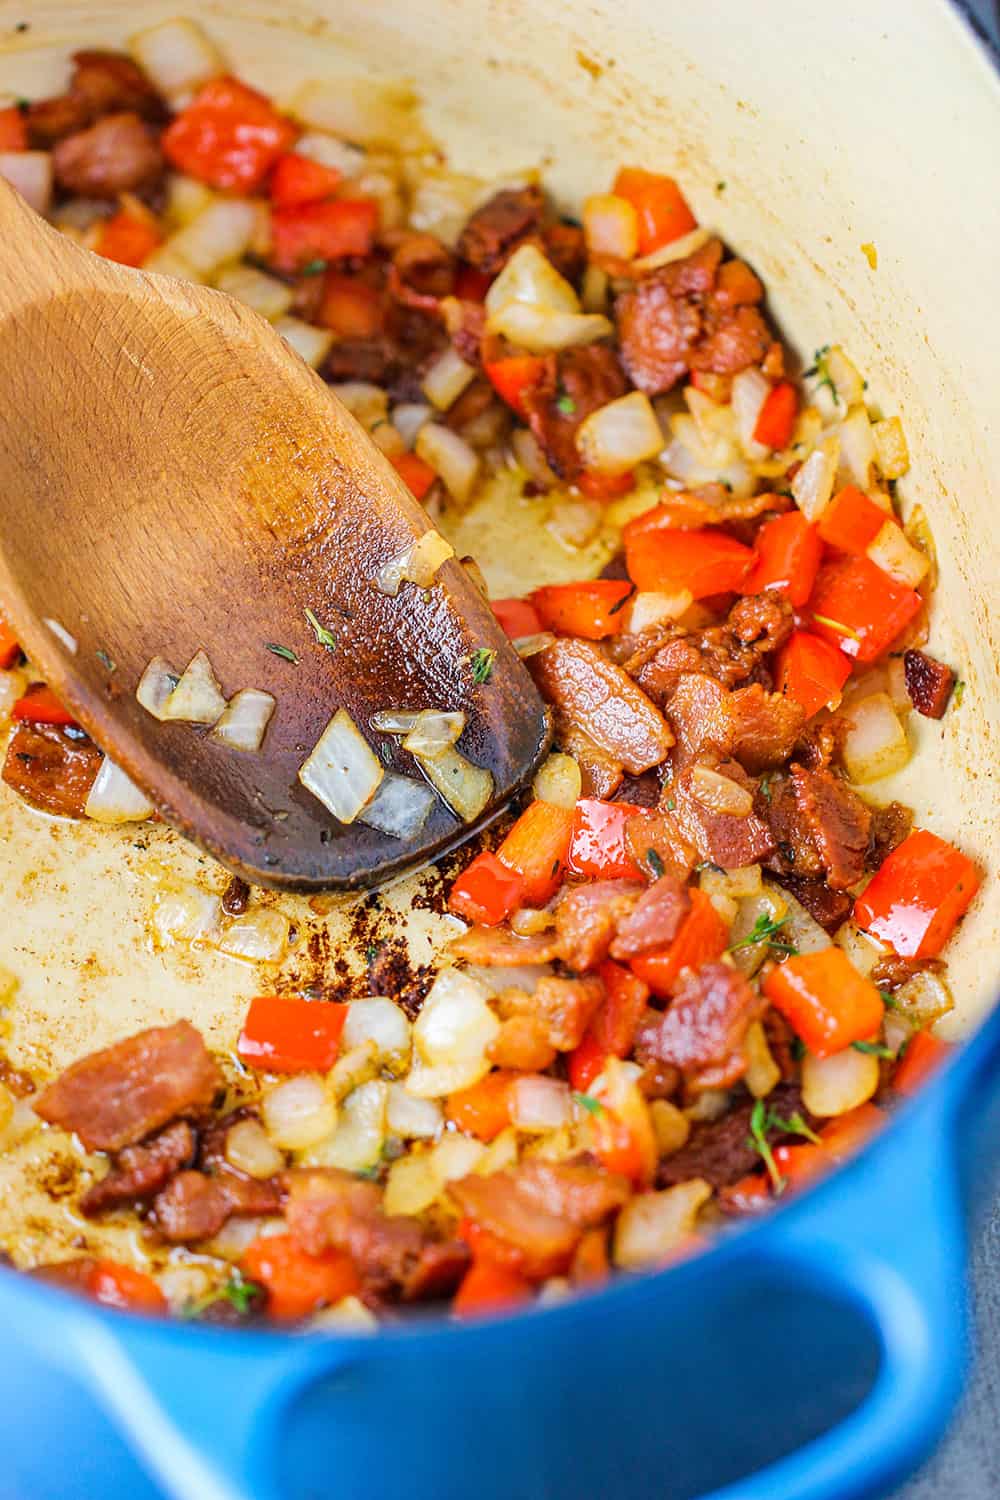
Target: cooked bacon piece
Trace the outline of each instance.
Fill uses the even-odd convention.
[[[624,664],[624,668],[656,704],[667,705],[685,676],[709,676],[706,670],[707,664],[694,639],[672,627],[662,633],[648,632],[652,639],[637,645]]]
[[[660,800],[661,788],[660,776],[654,768],[636,776],[623,776],[621,783],[616,789],[612,800],[624,802],[633,806],[653,808],[657,806]]]
[[[631,1192],[626,1178],[585,1163],[551,1162],[532,1158],[515,1168],[484,1176],[471,1175],[448,1184],[449,1191],[464,1215],[520,1253],[522,1271],[530,1277],[543,1277],[566,1267],[585,1230],[602,1224],[626,1202]]]
[[[84,98],[68,93],[31,102],[26,112],[30,145],[36,149],[49,149],[57,142],[85,128],[93,121],[90,107]]]
[[[798,1040],[790,1025],[778,1011],[771,1007],[765,1013],[761,1021],[770,1052],[780,1071],[782,1079],[786,1082],[797,1078],[799,1070],[797,1055],[799,1050]]]
[[[871,808],[872,818],[868,849],[865,864],[868,871],[876,871],[888,856],[911,832],[914,816],[910,809],[895,801],[888,804]]]
[[[542,232],[542,247],[547,257],[561,275],[572,283],[576,283],[582,275],[587,257],[584,233],[578,225],[563,221],[558,221],[547,226]]]
[[[782,765],[791,754],[804,723],[804,710],[795,700],[778,693],[767,693],[760,684],[755,683],[731,693],[730,704],[733,726],[731,754],[748,771],[756,773]]]
[[[468,425],[476,423],[492,408],[497,412],[504,410],[496,399],[492,386],[484,378],[476,377],[462,392],[443,416],[446,425],[459,432]]]
[[[731,310],[712,311],[706,320],[704,334],[690,354],[690,369],[721,374],[735,374],[763,360],[771,341],[770,333],[762,316],[755,307],[740,306]]]
[[[614,351],[607,345],[593,344],[588,346],[567,349],[547,357],[543,379],[525,391],[522,398],[531,429],[540,444],[551,467],[562,478],[570,482],[578,476],[583,466],[575,441],[577,431],[584,420],[596,410],[626,393],[628,384]]]
[[[178,1121],[146,1142],[125,1148],[116,1158],[107,1174],[89,1188],[80,1201],[80,1209],[85,1216],[95,1216],[124,1205],[139,1202],[160,1191],[175,1173],[193,1162],[197,1141],[193,1128],[185,1121]]]
[[[644,1060],[655,1059],[682,1068],[692,1086],[698,1089],[728,1087],[744,1074],[747,1065],[742,1049],[747,1027],[765,1011],[767,1002],[755,993],[742,974],[729,965],[717,962],[684,972],[671,1007],[652,1023],[641,1025],[637,1036],[637,1052]]]
[[[571,969],[581,972],[591,969],[606,958],[617,927],[635,902],[642,887],[628,881],[615,880],[595,882],[571,888],[561,898],[555,910],[555,922],[560,958]]]
[[[23,1069],[15,1066],[3,1051],[0,1051],[0,1083],[17,1098],[24,1098],[33,1094],[36,1090],[36,1084],[30,1073]]]
[[[334,384],[350,381],[387,385],[398,376],[402,366],[399,350],[394,341],[384,333],[370,336],[340,339],[334,343],[323,367],[323,376]]]
[[[434,235],[412,231],[394,231],[391,237],[387,236],[392,253],[392,267],[389,283],[391,294],[407,305],[432,311],[436,309],[441,299],[451,295],[454,287],[456,268],[453,255]]]
[[[619,960],[626,960],[656,948],[663,947],[672,941],[691,906],[690,897],[685,883],[674,874],[664,874],[645,890],[628,913],[618,920],[617,931],[610,949],[612,957]]]
[[[666,705],[665,714],[676,738],[676,748],[673,759],[676,768],[683,768],[702,757],[728,757],[732,750],[734,731],[731,703],[732,695],[712,677],[699,672],[681,674]]]
[[[870,809],[844,781],[829,770],[807,771],[793,764],[791,774],[797,806],[826,872],[828,882],[834,889],[847,889],[859,881],[864,871],[872,818]]]
[[[924,716],[934,719],[941,719],[945,713],[955,682],[955,674],[949,667],[918,649],[912,648],[904,652],[904,671],[906,690],[914,707]]]
[[[517,245],[540,227],[545,208],[544,194],[537,185],[531,184],[521,188],[501,190],[473,212],[460,234],[456,248],[458,256],[476,269],[492,275],[499,272]]]
[[[731,1185],[761,1165],[761,1157],[751,1144],[750,1123],[755,1101],[748,1099],[717,1120],[695,1124],[685,1146],[661,1161],[657,1173],[657,1187],[665,1187],[697,1177],[703,1178],[717,1189]],[[767,1107],[784,1120],[799,1112],[808,1124],[813,1123],[802,1105],[799,1089],[796,1085],[780,1084],[767,1096]],[[775,1145],[802,1138],[771,1132],[768,1139]]]
[[[71,727],[23,722],[18,724],[10,740],[1,778],[32,806],[47,812],[75,818],[83,818],[87,800],[103,760],[103,753],[81,730]]]
[[[487,1049],[489,1059],[500,1068],[543,1073],[556,1059],[556,1050],[548,1040],[548,1030],[543,1020],[532,1013],[531,997],[524,991],[510,989],[497,996],[497,1009],[503,1016],[510,1007],[521,1012],[507,1014],[497,1035]]]
[[[556,708],[554,716],[555,742],[578,762],[581,773],[581,795],[585,798],[609,799],[616,795],[623,783],[624,769],[622,763],[596,743],[582,728]]]
[[[708,484],[693,492],[667,492],[661,502],[661,509],[668,518],[667,525],[672,529],[700,529],[707,526],[729,524],[757,519],[760,515],[786,512],[794,503],[788,495],[766,492],[751,496],[734,497],[720,485]]]
[[[682,1075],[680,1070],[671,1064],[664,1063],[656,1059],[647,1059],[643,1065],[643,1070],[637,1082],[641,1092],[648,1099],[664,1098],[669,1099],[676,1095],[682,1084]],[[654,1018],[658,1012],[649,1012]]]
[[[733,259],[720,266],[713,299],[716,308],[724,310],[743,305],[752,305],[762,301],[764,293],[763,284],[749,266],[741,260]]]
[[[118,1151],[139,1141],[178,1117],[207,1109],[222,1083],[221,1075],[199,1032],[184,1019],[168,1027],[153,1027],[75,1062],[41,1093],[33,1106],[37,1114],[49,1123],[76,1133],[88,1150]]]
[[[73,54],[74,68],[69,92],[88,106],[90,119],[96,119],[103,115],[128,111],[155,121],[165,119],[166,110],[162,99],[147,76],[132,59],[123,53],[97,49],[79,51]]]
[[[260,1181],[230,1172],[209,1175],[192,1169],[175,1176],[155,1198],[153,1204],[152,1222],[161,1237],[171,1243],[188,1243],[210,1238],[218,1233],[231,1216],[265,1216],[280,1213],[283,1202],[283,1191],[277,1178]]]
[[[121,113],[103,117],[87,129],[65,137],[52,151],[55,181],[65,192],[91,198],[114,198],[124,192],[133,192],[152,187],[160,181],[164,170],[164,160],[155,133],[134,113]]]
[[[769,796],[765,804],[767,821],[774,838],[775,851],[768,861],[768,865],[782,876],[820,877],[823,872],[823,865],[807,824],[802,816],[794,786],[790,778],[784,774],[771,777],[768,787]]]
[[[838,715],[820,718],[806,729],[800,737],[796,747],[796,758],[807,770],[827,769],[839,754],[848,727],[844,718]]]
[[[554,933],[543,933],[521,937],[504,928],[473,927],[449,944],[449,953],[476,965],[503,967],[549,963],[558,956],[559,946]]]
[[[730,870],[761,862],[774,852],[775,840],[769,824],[754,810],[743,816],[716,811],[705,805],[696,793],[696,784],[693,778],[696,767],[689,767],[679,773],[671,785],[670,793],[675,805],[675,818],[682,835],[693,845],[700,859],[708,860],[724,869]],[[756,786],[736,762],[726,761],[718,765],[718,772],[753,794]]]
[[[833,890],[824,880],[785,876],[781,883],[829,934],[835,932],[851,912],[853,905],[853,898],[843,890]]]
[[[485,332],[486,310],[482,303],[452,297],[443,300],[440,310],[448,334],[457,352],[467,363],[478,367],[482,362],[482,345]]]
[[[317,1255],[335,1249],[350,1255],[370,1295],[377,1298],[400,1298],[405,1301],[443,1295],[453,1290],[468,1265],[468,1249],[458,1241],[437,1241],[421,1223],[408,1216],[386,1216],[382,1208],[382,1188],[338,1169],[296,1169],[284,1174],[288,1195],[286,1217],[292,1236],[307,1253]]]
[[[529,659],[528,666],[543,697],[574,723],[579,725],[602,749],[619,760],[630,773],[637,774],[662,762],[674,739],[661,713],[621,668],[606,659],[596,644],[566,637]]]
[[[46,1263],[33,1267],[27,1274],[59,1288],[87,1296],[91,1295],[92,1279],[100,1263],[95,1257],[79,1256],[62,1262]]]
[[[593,975],[579,978],[545,977],[540,979],[531,998],[533,1010],[545,1025],[549,1041],[558,1051],[570,1051],[579,1045],[590,1021],[605,992],[600,980]]]
[[[682,835],[675,817],[661,806],[657,811],[634,816],[626,823],[626,843],[631,857],[653,879],[662,873],[673,874],[683,881],[690,874],[699,858],[694,848]]]
[[[724,623],[689,634],[678,634],[678,627],[666,627],[661,645],[655,639],[637,648],[625,665],[626,670],[635,674],[640,685],[659,703],[667,702],[683,674],[698,673],[709,676],[726,688],[737,688],[752,681],[771,680],[763,661],[789,638],[794,624],[793,611],[787,601],[772,592],[737,600]]]
[[[692,301],[673,295],[664,274],[660,272],[647,277],[618,297],[615,303],[615,319],[618,329],[623,364],[634,385],[651,396],[669,391],[688,371],[693,349],[702,331],[702,317],[698,306]]]

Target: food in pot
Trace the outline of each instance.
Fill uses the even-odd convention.
[[[863,379],[840,346],[822,349],[800,378],[767,320],[759,277],[695,219],[678,183],[629,164],[564,217],[535,175],[492,184],[448,172],[404,90],[373,84],[305,85],[288,112],[228,72],[212,41],[190,21],[168,21],[134,38],[130,53],[76,53],[66,93],[3,111],[0,170],[72,237],[111,260],[215,284],[268,318],[338,393],[447,534],[498,475],[550,506],[550,529],[581,572],[492,603],[552,711],[556,744],[522,807],[449,867],[447,899],[455,934],[416,996],[373,967],[369,995],[260,992],[221,1056],[186,1019],[146,1027],[50,1076],[4,1062],[0,1119],[5,1145],[43,1128],[75,1134],[88,1168],[76,1207],[88,1225],[140,1225],[145,1266],[90,1252],[48,1265],[43,1247],[10,1247],[21,1268],[116,1306],[206,1319],[359,1326],[421,1301],[466,1318],[562,1295],[697,1253],[716,1233],[793,1195],[865,1143],[947,1055],[932,1027],[950,1008],[946,945],[981,883],[976,862],[877,789],[911,758],[910,712],[938,721],[961,701],[955,668],[926,650],[934,564],[926,525],[903,527],[894,487],[910,462],[901,420],[868,412]],[[440,796],[460,818],[475,818],[491,791],[463,747],[464,715],[391,702],[366,725],[335,709],[299,780],[338,819],[409,837]],[[0,712],[11,721],[2,778],[19,797],[48,815],[120,824],[150,817],[150,804],[74,723],[0,621]],[[251,757],[281,710],[280,698],[215,677],[211,642],[193,642],[184,672],[157,657],[132,689],[147,712]],[[153,916],[155,944],[187,943],[274,966],[292,939],[288,919],[234,879],[222,896],[165,887]],[[371,583],[386,592],[429,586],[452,545],[435,531]],[[204,1282],[197,1298],[168,1292],[170,1255],[192,1253]],[[493,654],[483,649],[467,663],[477,687],[489,692]],[[319,648],[336,650],[336,638],[302,603]],[[586,549],[601,535],[605,566]]]

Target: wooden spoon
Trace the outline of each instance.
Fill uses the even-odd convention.
[[[77,247],[38,218],[8,186],[0,185],[0,603],[32,660],[89,734],[145,791],[165,819],[247,881],[298,890],[372,885],[465,840],[527,783],[548,743],[547,715],[533,684],[466,569],[452,557],[426,590],[406,581],[392,598],[373,583],[382,566],[430,528],[430,521],[386,459],[326,386],[261,318],[216,291],[119,267]],[[493,775],[494,794],[471,826],[438,799],[421,833],[407,843],[358,822],[343,825],[297,781],[299,768],[339,708],[346,709],[378,754],[419,781],[417,763],[369,728],[372,714],[387,708],[462,710],[468,718],[458,749]],[[278,705],[259,753],[223,748],[190,724],[158,722],[137,703],[135,689],[148,662],[158,654],[182,669],[200,648],[206,651],[226,695],[250,686],[272,693]],[[495,653],[489,680],[477,685],[470,659],[479,648]],[[306,610],[337,640],[332,652],[317,641]],[[76,640],[73,653],[47,620]],[[288,649],[295,662],[268,650],[268,642]]]

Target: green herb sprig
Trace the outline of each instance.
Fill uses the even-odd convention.
[[[289,647],[273,642],[265,642],[265,649],[280,658],[293,664],[299,664],[299,658],[296,652]]]
[[[799,949],[778,936],[788,920],[788,916],[776,919],[762,913],[757,918],[749,935],[728,947],[727,952],[731,953],[763,943],[772,950],[788,956],[795,956]]]
[[[481,647],[473,651],[469,659],[471,668],[473,684],[482,685],[488,682],[491,677],[496,656],[496,651],[490,648]]]
[[[303,611],[305,617],[313,632],[317,642],[328,651],[332,653],[337,650],[337,641],[332,632],[319,621],[314,613],[309,607],[305,607]]]

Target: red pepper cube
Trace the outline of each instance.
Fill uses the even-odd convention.
[[[162,235],[153,223],[122,210],[101,225],[95,247],[98,254],[116,263],[139,268],[162,242]]]
[[[568,1071],[571,1088],[580,1093],[587,1093],[591,1084],[604,1070],[609,1055],[602,1047],[596,1036],[588,1032],[577,1047],[568,1056]]]
[[[624,531],[627,570],[639,590],[674,594],[687,588],[695,599],[740,590],[754,559],[754,552],[717,529],[678,530],[650,525],[644,529],[629,524]]]
[[[707,895],[696,886],[690,890],[691,907],[673,941],[667,948],[633,958],[630,963],[633,973],[643,980],[658,996],[668,997],[674,992],[681,974],[685,969],[696,969],[720,957],[724,951],[729,937],[728,927]]]
[[[262,1071],[289,1073],[304,1071],[328,1072],[337,1060],[341,1036],[349,1008],[346,1004],[312,1001],[294,997],[260,996],[252,1000],[237,1047],[240,1060]]]
[[[59,726],[70,726],[76,724],[73,716],[58,699],[49,687],[42,684],[32,684],[24,696],[15,702],[11,711],[13,719],[20,722],[41,723]]]
[[[275,207],[283,208],[321,200],[331,196],[342,180],[342,172],[293,151],[280,156],[272,171],[269,184],[270,198]]]
[[[841,948],[833,945],[820,950],[792,956],[769,971],[763,982],[764,993],[814,1055],[821,1059],[842,1050],[856,1041],[869,1039],[880,1030],[884,1016],[884,1005],[876,986],[855,968]]]
[[[393,466],[418,501],[423,500],[437,478],[436,472],[415,453],[406,452],[391,460]]]
[[[646,813],[647,809],[621,802],[610,802],[597,799],[582,799],[577,802],[573,817],[568,862],[569,870],[576,875],[597,879],[642,879],[642,873],[632,857],[626,838],[626,830],[629,820]]]
[[[795,631],[777,655],[775,681],[778,690],[800,704],[809,719],[822,708],[836,704],[851,671],[851,665],[844,653],[820,637],[806,631]]]
[[[804,605],[813,590],[821,559],[822,547],[818,532],[801,511],[793,510],[764,523],[757,535],[754,546],[754,561],[740,588],[741,593],[751,596],[772,588],[784,594],[792,605]]]
[[[508,638],[515,640],[541,633],[542,629],[541,621],[534,606],[526,600],[518,599],[491,600],[491,609]]]
[[[603,1052],[622,1058],[627,1057],[632,1051],[638,1026],[647,1005],[650,991],[648,985],[627,967],[608,958],[598,966],[597,973],[604,986],[604,996],[590,1024],[589,1030]]]
[[[483,851],[475,858],[453,884],[449,898],[449,909],[473,923],[488,926],[497,925],[505,920],[521,903],[524,886],[523,876],[509,869],[491,852]]]
[[[169,1311],[167,1300],[157,1283],[148,1275],[124,1264],[104,1259],[95,1263],[87,1279],[86,1288],[89,1295],[101,1304],[122,1310],[152,1315],[165,1314]]]
[[[298,133],[293,123],[276,111],[269,100],[262,94],[227,76],[205,83],[189,106],[177,115],[161,136],[162,149],[173,167],[217,189],[247,194],[259,187],[277,159],[293,145]]]
[[[697,223],[677,183],[673,178],[638,168],[624,167],[618,171],[613,188],[614,194],[629,201],[636,210],[639,234],[638,254],[644,256],[690,232],[697,227]]]
[[[5,669],[11,667],[18,659],[21,653],[20,645],[13,630],[0,614],[0,668]]]
[[[516,412],[523,420],[527,420],[527,411],[524,405],[524,395],[541,382],[546,373],[547,363],[543,357],[530,355],[513,355],[499,360],[484,363],[484,372],[502,400]]]
[[[795,387],[791,382],[783,381],[774,386],[765,400],[757,420],[753,433],[754,440],[773,450],[782,450],[790,444],[794,431],[798,408],[798,395]]]
[[[517,820],[496,852],[501,864],[521,877],[523,885],[522,898],[526,905],[537,907],[543,906],[555,894],[563,880],[574,823],[574,812],[536,798]]]
[[[824,543],[846,554],[862,555],[890,516],[857,487],[849,485],[838,492],[821,515],[818,524],[819,534]]]
[[[860,664],[872,661],[887,649],[919,611],[922,601],[919,594],[894,580],[866,557],[852,556],[830,561],[821,566],[809,605],[813,618],[813,630]]]
[[[0,109],[0,152],[9,153],[26,151],[29,145],[27,125],[25,117],[21,110],[16,105]]]
[[[371,253],[378,224],[378,205],[372,198],[332,199],[272,210],[270,262],[278,271],[293,274],[315,261],[334,261],[350,257],[366,257]]]
[[[936,957],[973,899],[982,880],[973,862],[950,844],[929,831],[916,829],[888,855],[855,905],[854,919],[858,926],[889,945],[900,957],[922,959]]]
[[[590,640],[602,640],[621,629],[623,606],[634,590],[628,581],[599,579],[577,584],[550,585],[535,590],[531,597],[544,629]]]

